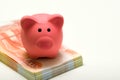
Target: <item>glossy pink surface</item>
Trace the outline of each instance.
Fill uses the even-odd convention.
[[[57,14],[49,15],[51,14],[34,14],[36,15],[28,16],[24,16],[21,20],[20,22],[21,24],[22,29],[21,34],[22,41],[25,48],[28,54],[31,58],[46,57],[53,58],[57,56],[59,51],[60,46],[61,47],[63,35],[62,32],[62,28],[64,21],[63,17],[61,15]]]

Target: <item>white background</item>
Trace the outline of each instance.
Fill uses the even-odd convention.
[[[63,44],[80,53],[83,57],[84,64],[83,66],[63,74],[58,76],[51,79],[49,80],[120,80],[120,27],[120,0],[0,0],[0,23],[16,19],[20,19],[22,16],[27,15],[31,15],[37,13],[49,13],[51,14],[58,13],[64,16],[65,20],[65,23],[63,29],[64,33],[64,37]],[[0,80],[27,80],[16,72],[11,69],[2,63],[0,61]]]

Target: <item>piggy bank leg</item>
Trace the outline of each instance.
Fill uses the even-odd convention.
[[[28,56],[32,59],[37,59],[39,57],[34,55],[29,54]]]

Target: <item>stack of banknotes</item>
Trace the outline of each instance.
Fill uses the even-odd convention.
[[[83,62],[82,60],[82,56],[78,53],[73,50],[63,46],[62,45],[59,51],[59,53],[57,57],[52,59],[48,58],[45,58],[31,59],[28,55],[22,44],[21,38],[20,35],[21,27],[20,29],[19,21],[14,21],[7,25],[5,25],[0,27],[0,61],[4,63],[5,64],[10,67],[17,72],[22,75],[29,80],[46,80],[63,73],[78,67],[81,66],[82,66]]]

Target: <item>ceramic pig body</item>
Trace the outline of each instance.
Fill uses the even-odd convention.
[[[51,15],[47,14],[38,14],[30,16],[25,16],[21,19],[20,23],[21,23],[22,30],[21,32],[21,36],[24,47],[26,50],[29,56],[32,58],[46,57],[53,58],[57,56],[59,51],[59,49],[61,46],[63,37],[62,28],[64,20],[62,16],[58,14]]]

